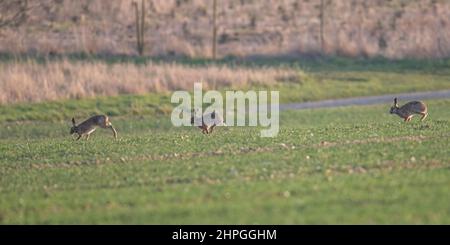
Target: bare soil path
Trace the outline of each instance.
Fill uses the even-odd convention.
[[[416,100],[420,100],[425,101],[429,99],[439,99],[450,98],[450,90],[443,90],[441,91],[415,92],[416,93],[403,93],[384,95],[376,96],[358,97],[342,99],[336,99],[326,100],[311,102],[280,104],[280,110],[293,110],[310,109],[332,107],[336,107],[358,105],[387,104],[393,103],[393,98],[397,97],[400,105],[408,101]]]

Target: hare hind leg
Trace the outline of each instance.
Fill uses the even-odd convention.
[[[216,124],[213,124],[209,129],[209,133],[212,133],[214,128],[215,128]]]
[[[95,127],[89,130],[89,131],[85,133],[86,137],[86,140],[89,140],[90,134],[91,134],[97,129]]]
[[[201,125],[203,126],[199,126],[199,127],[202,131],[203,134],[208,134],[208,127],[207,129],[206,125]]]

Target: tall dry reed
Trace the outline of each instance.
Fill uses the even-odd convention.
[[[261,68],[231,67],[224,65],[211,65],[199,67],[195,67],[177,64],[158,64],[152,63],[145,65],[137,65],[130,63],[119,63],[110,65],[102,62],[72,62],[65,60],[42,63],[31,61],[16,63],[6,63],[0,65],[0,104],[23,102],[36,102],[72,98],[80,98],[98,96],[112,96],[122,94],[143,94],[151,92],[158,92],[178,90],[193,90],[193,83],[202,81],[205,89],[215,89],[223,87],[243,87],[253,84],[273,84],[280,81],[300,79],[301,75],[298,70],[286,68],[273,68],[269,67]]]

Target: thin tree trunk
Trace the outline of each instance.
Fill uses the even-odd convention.
[[[320,11],[320,37],[321,53],[324,54],[325,50],[325,42],[324,31],[325,13],[325,0],[321,0]]]
[[[140,36],[140,31],[139,18],[139,14],[138,5],[135,1],[133,4],[133,5],[135,8],[135,15],[136,19],[135,23],[136,31],[137,49],[140,56],[141,55],[140,48],[141,45],[140,44],[141,39]]]
[[[142,0],[141,13],[140,34],[141,32],[140,36],[141,40],[140,41],[141,46],[140,49],[140,55],[142,55],[144,51],[144,37],[145,19],[145,12],[146,14],[145,7],[145,0]]]
[[[136,2],[133,3],[134,7],[135,7],[136,25],[137,48],[137,50],[140,56],[144,55],[143,54],[144,48],[144,40],[145,20],[145,12],[146,14],[145,7],[145,0],[141,0],[141,11],[139,11],[138,3]]]
[[[217,28],[216,23],[217,5],[217,0],[213,0],[213,14],[212,18],[213,18],[212,22],[213,27],[212,34],[212,59],[215,60],[216,60],[216,56],[217,52],[216,50],[217,40]]]

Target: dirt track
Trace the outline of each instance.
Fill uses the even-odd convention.
[[[293,110],[310,109],[332,107],[336,107],[356,105],[388,104],[392,103],[394,97],[397,97],[400,105],[407,101],[416,100],[441,99],[446,98],[450,98],[450,90],[444,90],[442,91],[417,92],[415,93],[404,93],[384,95],[377,96],[359,97],[343,99],[339,99],[327,100],[312,102],[282,104],[280,104],[280,110]]]

